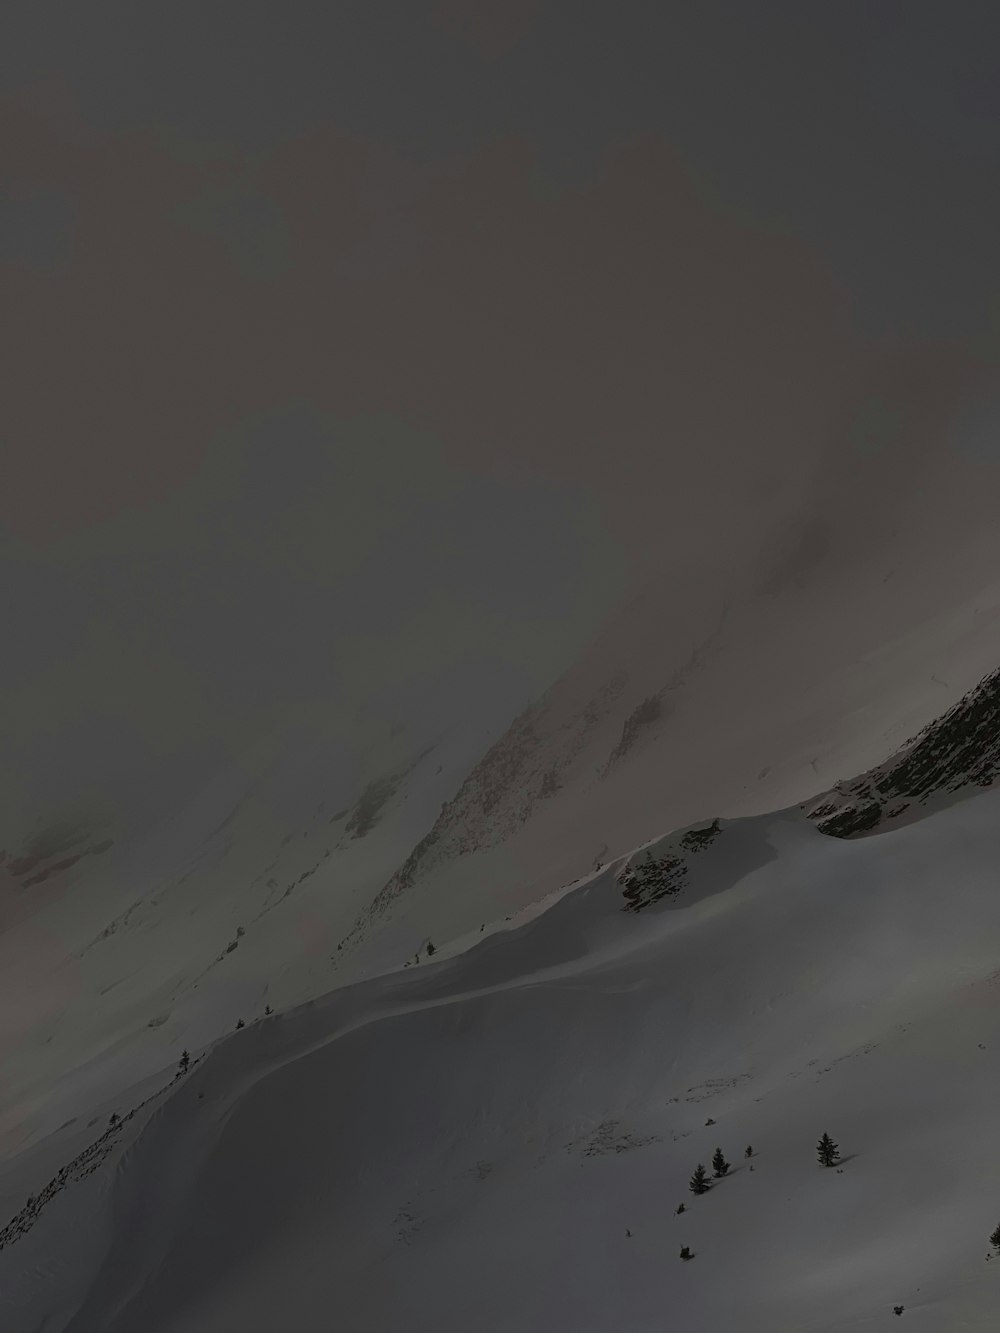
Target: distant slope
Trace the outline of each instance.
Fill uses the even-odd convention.
[[[1000,769],[1000,673],[998,669],[984,678],[953,707],[927,725],[892,756],[853,781],[838,783],[834,788],[802,804],[800,808],[823,834],[841,839],[868,835],[925,817],[961,796],[969,797],[992,784]],[[677,831],[630,855],[617,876],[627,911],[640,911],[668,897],[684,904],[690,901],[692,859],[716,845],[726,826],[718,819],[707,824]]]
[[[940,572],[938,583],[924,571],[888,572],[875,581],[868,570],[847,568],[737,596],[711,589],[681,617],[664,614],[656,588],[632,604],[545,697],[519,716],[476,766],[354,924],[348,948],[385,964],[420,948],[422,939],[465,935],[484,921],[508,915],[670,829],[801,803],[845,773],[867,773],[1000,662],[1000,588],[987,584],[968,600],[948,603],[954,588]],[[926,761],[918,755],[891,780],[902,792],[905,772]]]
[[[173,1066],[184,1046],[199,1047],[265,1007],[282,1008],[328,990],[337,980],[338,947],[356,914],[418,838],[445,794],[456,786],[483,740],[473,733],[435,738],[401,733],[372,748],[346,780],[337,747],[318,742],[308,751],[284,744],[253,774],[236,771],[193,797],[185,809],[166,813],[159,828],[120,836],[110,848],[89,830],[49,830],[0,861],[0,1038],[0,1151],[9,1153],[133,1080]]]

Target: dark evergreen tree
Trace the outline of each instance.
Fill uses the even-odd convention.
[[[716,1178],[720,1178],[726,1175],[730,1169],[730,1165],[725,1158],[721,1148],[717,1147],[714,1152],[712,1160],[713,1172]]]
[[[686,1211],[686,1206],[682,1201],[678,1206],[675,1211],[675,1215],[680,1215]]]
[[[840,1158],[839,1147],[825,1131],[817,1146],[818,1161],[825,1167],[832,1167]]]
[[[687,1246],[683,1246],[680,1251],[679,1257],[683,1260],[689,1260],[693,1257],[690,1248]]]
[[[749,1159],[754,1155],[754,1151],[751,1144],[746,1146],[745,1153],[745,1158]]]
[[[242,1029],[245,1025],[244,1021],[241,1017],[237,1022],[236,1027],[237,1030]]]
[[[436,949],[432,942],[428,941],[426,948],[427,955],[430,957],[436,952]]]
[[[993,1247],[1000,1250],[1000,1224],[994,1231],[990,1236],[990,1242]]]
[[[698,1164],[689,1184],[690,1191],[697,1195],[703,1194],[711,1188],[704,1165]]]
[[[269,1016],[273,1014],[273,1008],[268,1004],[267,1004],[264,1011],[265,1015]]]
[[[187,1050],[184,1050],[180,1058],[179,1065],[179,1072],[183,1073],[187,1072],[190,1062],[190,1056]]]

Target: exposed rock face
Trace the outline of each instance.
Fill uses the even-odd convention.
[[[665,897],[677,895],[684,886],[688,873],[687,858],[704,850],[712,844],[722,831],[720,822],[717,818],[710,824],[689,830],[672,838],[655,858],[649,849],[644,856],[630,861],[617,877],[626,902],[624,911],[638,912]]]
[[[557,794],[563,776],[583,749],[592,730],[604,721],[625,688],[625,677],[616,675],[593,696],[579,714],[553,726],[551,696],[547,696],[521,713],[469,774],[452,800],[445,803],[430,832],[422,839],[376,897],[372,909],[378,914],[436,862],[490,848],[504,841],[530,819],[537,804]]]
[[[627,679],[616,675],[575,715],[557,717],[551,694],[521,714],[470,773],[453,799],[444,804],[434,825],[378,894],[368,916],[381,914],[418,879],[443,862],[499,846],[531,820],[541,802],[557,794],[565,782],[574,780],[574,764],[592,741],[595,727],[614,725],[616,716],[623,718],[618,742],[594,775],[600,781],[664,715],[664,690],[640,700],[628,713],[624,708]],[[1000,672],[990,673],[949,711],[922,729],[889,759],[850,782],[843,782],[800,807],[824,834],[844,838],[860,836],[892,823],[936,795],[991,784],[1000,769]],[[709,845],[721,831],[718,820],[678,835],[629,861],[619,880],[628,911],[636,911],[682,891],[690,857]]]
[[[845,839],[867,833],[898,818],[915,805],[922,805],[935,795],[955,793],[967,788],[991,786],[1000,769],[1000,669],[985,677],[950,710],[921,730],[888,760],[849,783],[842,783],[803,808],[822,833]]]
[[[933,797],[991,785],[1000,770],[1000,669],[985,677],[950,710],[921,730],[888,760],[849,783],[843,783],[801,807],[822,833],[835,837],[852,838],[886,826],[922,806]],[[689,857],[710,846],[722,831],[719,819],[674,836],[657,846],[631,858],[618,876],[627,911],[637,912],[664,898],[679,895],[687,883]]]

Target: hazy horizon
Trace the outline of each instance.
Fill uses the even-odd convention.
[[[0,59],[4,168],[0,205],[0,273],[8,337],[0,549],[4,571],[0,783],[5,837],[92,802],[144,819],[282,732],[312,722],[358,755],[387,727],[476,716],[500,724],[568,667],[624,597],[666,573],[673,598],[688,595],[677,571],[839,558],[874,541],[894,513],[916,525],[922,492],[949,495],[969,526],[988,522],[996,464],[998,283],[998,92],[988,77],[988,7],[880,4],[667,7],[498,0],[271,5],[13,5]]]

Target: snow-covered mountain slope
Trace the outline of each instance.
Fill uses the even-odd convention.
[[[800,809],[724,822],[691,860],[683,893],[629,913],[612,864],[520,927],[496,932],[462,954],[341,989],[313,1004],[251,1025],[211,1048],[164,1094],[149,1101],[58,1183],[58,1134],[23,1159],[16,1183],[34,1196],[0,1249],[0,1326],[12,1333],[201,1333],[379,1329],[657,1333],[666,1326],[692,1333],[839,1333],[896,1327],[929,1330],[994,1328],[1000,1260],[988,1261],[990,1233],[1000,1220],[1000,1165],[992,1148],[1000,1071],[996,1010],[1000,992],[1000,904],[994,872],[1000,853],[1000,796],[988,790],[920,821],[860,840],[825,837]],[[733,1167],[705,1196],[688,1193],[689,1175],[720,1146]],[[825,1130],[841,1145],[839,1168],[820,1168],[813,1145]],[[63,1167],[77,1157],[81,1140],[66,1129]]]
[[[717,571],[698,568],[698,596],[683,596],[688,574],[679,570],[624,608],[580,661],[489,750],[501,727],[479,716],[441,736],[428,722],[393,731],[346,766],[339,727],[315,719],[217,780],[151,830],[63,829],[7,846],[0,881],[0,1148],[10,1154],[77,1115],[86,1119],[129,1082],[170,1069],[184,1046],[199,1048],[270,1005],[279,1010],[349,982],[397,968],[432,941],[452,952],[464,948],[488,923],[503,922],[669,829],[785,807],[879,762],[1000,662],[1000,592],[981,572],[996,567],[983,540],[895,563],[892,544],[851,561],[802,566],[803,540],[793,534],[737,581],[721,555]]]
[[[991,787],[1000,769],[1000,669],[986,676],[948,711],[925,726],[890,757],[852,782],[843,782],[800,806],[822,833],[839,838],[854,838],[917,821],[981,788]],[[722,832],[722,821],[717,818],[711,822],[678,831],[629,855],[617,878],[629,911],[640,911],[663,898],[676,896],[687,890],[692,858],[711,848]]]
[[[980,573],[967,550],[951,564],[944,560],[901,568],[827,568],[777,584],[769,577],[753,587],[709,583],[703,600],[672,617],[661,608],[679,600],[652,589],[625,610],[585,656],[491,748],[355,925],[349,946],[387,961],[419,949],[421,940],[468,933],[485,921],[508,915],[663,832],[717,816],[736,817],[799,803],[846,776],[866,772],[959,698],[1000,661],[1000,585]]]
[[[983,679],[943,716],[928,724],[896,754],[850,783],[841,783],[809,804],[809,814],[823,832],[840,837],[858,836],[900,821],[919,818],[935,805],[972,787],[991,787],[1000,771],[1000,670]]]
[[[86,1115],[132,1081],[173,1067],[183,1046],[199,1047],[270,1005],[279,1009],[326,991],[336,982],[337,946],[359,910],[413,845],[484,743],[483,733],[470,728],[435,737],[402,733],[387,737],[358,765],[346,766],[342,754],[320,736],[285,738],[260,756],[256,767],[226,774],[151,831],[118,834],[109,848],[89,834],[78,845],[92,852],[65,866],[67,833],[35,839],[34,855],[16,848],[0,871],[0,1150],[9,1154],[73,1116]]]
[[[199,1047],[270,1004],[279,1009],[399,965],[433,941],[458,950],[486,925],[509,917],[672,828],[782,808],[873,767],[1000,662],[1000,588],[993,577],[1000,549],[989,493],[964,479],[957,493],[945,466],[894,489],[903,456],[853,462],[850,476],[816,478],[823,504],[779,533],[744,542],[747,558],[734,573],[733,549],[700,550],[697,569],[673,565],[620,612],[570,670],[504,734],[510,701],[463,698],[453,709],[410,707],[399,732],[387,720],[302,715],[298,731],[264,744],[150,829],[104,827],[97,821],[6,837],[0,878],[0,1151],[10,1152],[112,1096],[129,1080],[171,1068],[184,1045]]]

